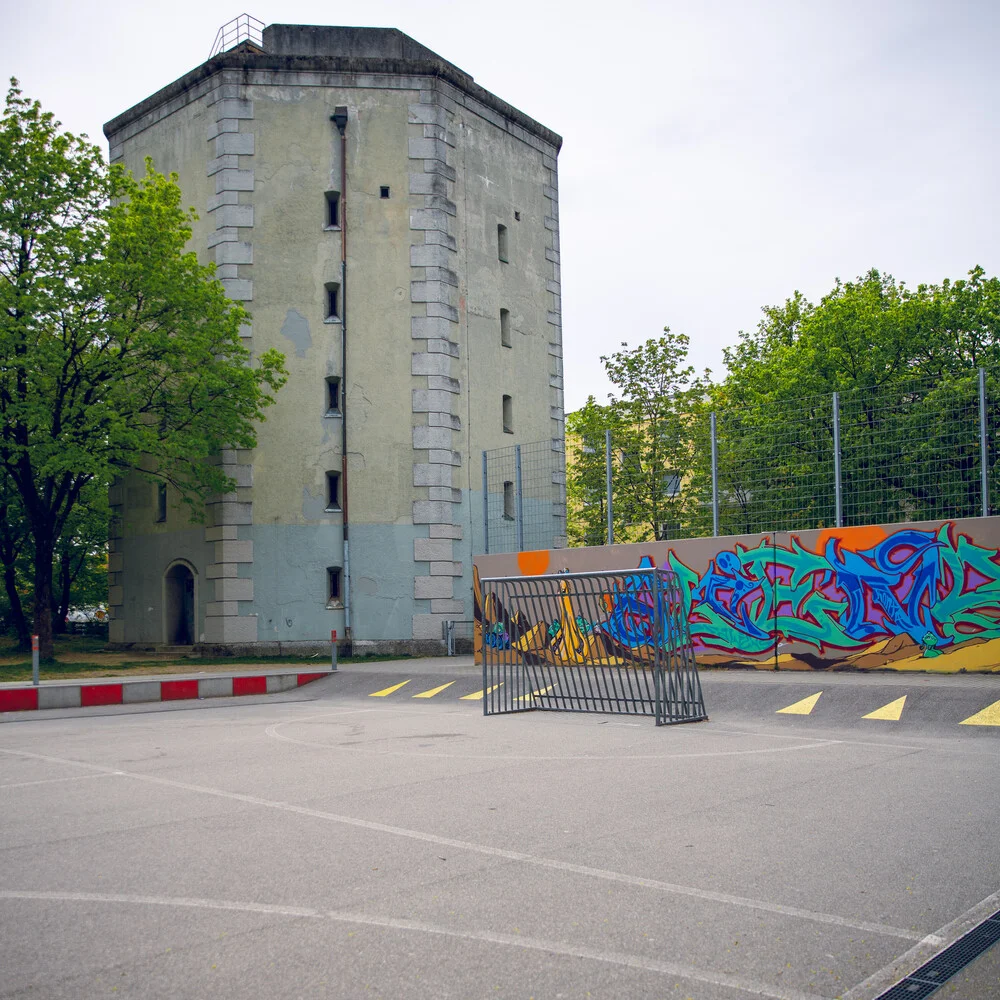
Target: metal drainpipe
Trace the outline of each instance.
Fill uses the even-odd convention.
[[[337,106],[331,120],[339,131],[341,142],[340,218],[342,259],[341,264],[341,330],[342,342],[341,375],[342,466],[341,473],[341,496],[343,543],[343,582],[345,638],[348,643],[352,642],[350,569],[349,550],[348,487],[347,391],[347,228],[346,193],[347,166],[346,128],[348,121],[348,112],[346,106]]]

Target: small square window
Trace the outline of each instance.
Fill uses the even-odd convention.
[[[165,483],[161,483],[157,485],[156,522],[165,522],[167,519],[167,488]]]
[[[516,520],[514,484],[512,481],[505,481],[503,485],[503,518],[506,520]]]
[[[341,567],[327,567],[327,607],[343,607],[343,596],[342,589],[343,579]]]
[[[667,497],[673,499],[680,495],[681,491],[681,477],[679,473],[671,471],[666,471],[662,478],[663,491]]]
[[[326,380],[326,416],[340,415],[341,411],[341,380],[337,377],[328,377]]]
[[[509,310],[505,309],[500,309],[500,321],[501,343],[503,347],[512,347],[510,328],[510,321]]]
[[[498,224],[497,229],[497,236],[498,258],[501,262],[508,262],[508,234],[506,225]]]
[[[504,433],[513,433],[512,404],[512,397],[508,395],[502,395],[502,421]]]
[[[380,197],[383,199],[390,199],[390,186],[380,186]]]
[[[339,498],[340,472],[330,472],[326,473],[327,487],[327,500],[326,511],[340,511],[341,509]]]
[[[325,303],[325,318],[326,322],[340,322],[340,286],[336,283],[327,283],[325,286],[326,305]]]
[[[326,220],[325,225],[327,229],[340,229],[340,193],[332,190],[325,193],[326,205]]]

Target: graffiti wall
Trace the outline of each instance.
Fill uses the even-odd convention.
[[[825,669],[959,671],[1000,671],[1000,517],[978,519],[649,543],[478,556],[475,560],[476,644],[510,641],[510,615],[482,602],[478,580],[485,577],[622,569],[623,586],[609,588],[603,620],[581,623],[568,611],[573,628],[587,633],[590,648],[633,648],[637,654],[648,641],[627,582],[628,570],[655,565],[677,573],[692,640],[699,664],[797,670]],[[555,637],[567,626],[554,621],[548,628]]]

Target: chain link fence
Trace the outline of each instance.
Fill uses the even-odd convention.
[[[546,440],[482,452],[482,540],[479,548],[484,554],[564,547],[566,543],[565,454],[562,440]]]
[[[646,515],[645,522],[613,515],[634,506],[634,486],[611,440],[605,446],[607,455],[578,454],[574,461],[591,461],[591,494],[598,488],[596,459],[612,471],[599,504],[604,526],[588,511],[595,505],[590,497],[571,512],[575,527],[587,523],[576,535],[589,543],[740,534],[984,516],[1000,508],[1000,452],[1000,375],[981,369],[957,378],[916,380],[768,403],[760,406],[713,412],[706,408],[686,415],[687,449],[685,469],[663,469],[647,491],[647,503],[672,516]]]

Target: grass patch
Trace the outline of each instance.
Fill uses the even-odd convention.
[[[54,639],[54,649],[56,655],[65,654],[102,653],[107,641],[104,637],[69,635],[56,635]],[[0,635],[0,658],[16,657],[25,655],[25,651],[17,652],[17,637],[6,635]],[[26,653],[30,658],[30,649]]]
[[[105,651],[106,640],[91,636],[64,635],[54,637],[54,661],[40,664],[40,680],[59,680],[80,678],[145,676],[169,673],[225,673],[250,669],[258,671],[273,666],[294,666],[304,671],[327,668],[331,662],[329,654],[245,657],[227,656],[190,657],[167,653],[144,653],[138,650]],[[32,680],[31,654],[17,650],[16,638],[0,635],[0,682],[22,682]],[[405,659],[409,657],[383,655],[339,657],[338,663],[361,663]]]
[[[65,680],[77,678],[114,677],[122,678],[182,673],[219,673],[238,672],[244,669],[262,670],[272,666],[296,666],[305,671],[309,669],[323,669],[329,666],[329,658],[325,656],[305,657],[284,656],[259,658],[254,660],[231,657],[177,658],[134,660],[117,659],[122,654],[107,654],[116,656],[115,662],[79,660],[41,664],[39,672],[40,680]],[[31,660],[0,662],[0,682],[20,682],[33,680]],[[406,659],[408,657],[371,655],[360,657],[340,657],[337,664],[349,664]]]

